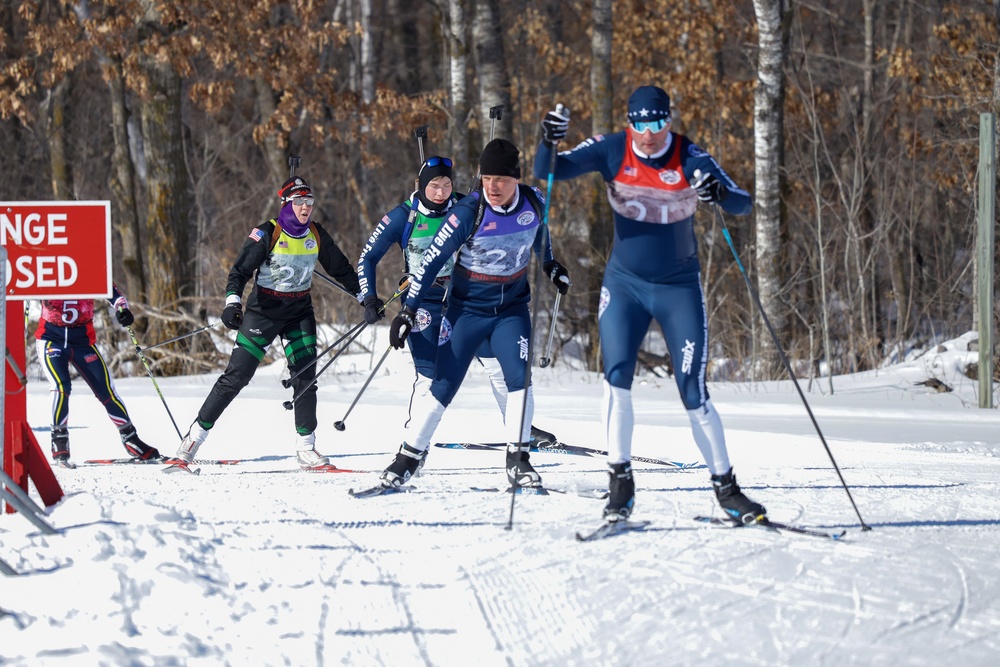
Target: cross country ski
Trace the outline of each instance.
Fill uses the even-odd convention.
[[[846,534],[846,529],[838,532],[831,532],[772,521],[766,518],[755,523],[746,525],[746,527],[756,527],[778,532],[789,532],[802,535],[829,539],[838,540]],[[735,520],[719,517],[696,516],[693,520],[715,526],[734,528],[740,528],[745,526]]]
[[[600,458],[606,458],[608,454],[606,451],[592,448],[570,445],[557,441],[553,444],[544,446],[532,445],[530,452],[543,452]],[[486,443],[453,442],[449,443],[434,443],[435,447],[451,449],[480,450],[486,451],[503,450],[507,447],[507,443]],[[635,462],[666,466],[685,470],[705,467],[697,462],[683,462],[657,459],[632,455],[631,460]]]

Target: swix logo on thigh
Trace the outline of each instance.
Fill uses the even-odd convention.
[[[686,339],[683,347],[682,372],[686,374],[690,374],[696,346],[695,342]]]
[[[520,336],[518,342],[520,359],[526,361],[528,358],[528,340],[526,337]]]

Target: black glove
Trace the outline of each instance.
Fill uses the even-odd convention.
[[[557,261],[553,260],[544,264],[543,269],[548,277],[554,284],[561,295],[566,295],[571,284],[566,268]]]
[[[221,316],[221,320],[227,328],[234,330],[239,330],[243,321],[243,311],[240,303],[231,303],[226,305]]]
[[[132,325],[134,321],[134,316],[130,309],[126,307],[117,310],[115,313],[116,318],[123,327],[128,327]]]
[[[543,140],[549,144],[554,144],[565,138],[568,130],[569,118],[558,111],[550,111],[546,115],[541,124],[543,133]]]
[[[398,349],[402,349],[408,336],[412,330],[415,324],[415,316],[412,310],[405,306],[393,320],[390,329],[390,343],[393,348]]]
[[[695,175],[696,181],[692,186],[697,192],[698,199],[703,202],[708,203],[720,202],[724,200],[728,191],[713,173],[703,173],[696,169]]]
[[[384,302],[374,294],[369,294],[364,301],[365,313],[364,317],[367,324],[372,325],[384,318]]]

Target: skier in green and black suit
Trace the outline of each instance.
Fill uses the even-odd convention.
[[[171,463],[184,467],[190,462],[218,419],[231,402],[250,381],[274,338],[281,335],[293,383],[297,458],[300,465],[307,468],[329,465],[329,459],[315,451],[315,439],[317,398],[315,385],[316,321],[310,291],[316,261],[351,294],[357,295],[360,289],[354,268],[324,228],[310,220],[315,200],[308,183],[299,176],[287,180],[278,192],[281,208],[278,217],[253,228],[229,274],[225,307],[220,318],[227,327],[238,331],[237,340],[228,367],[215,384]],[[245,287],[252,277],[255,283],[248,299],[245,318],[241,302]]]

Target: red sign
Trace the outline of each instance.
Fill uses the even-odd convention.
[[[98,298],[110,298],[112,285],[110,201],[44,201],[40,202],[0,202],[0,244],[7,249],[6,278],[6,296],[7,300]]]

